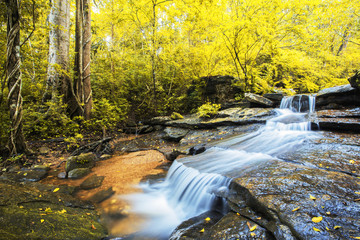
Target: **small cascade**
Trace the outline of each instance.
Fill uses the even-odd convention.
[[[276,109],[277,115],[268,121],[265,126],[255,132],[224,141],[200,154],[176,160],[172,165],[164,182],[151,185],[147,184],[140,185],[144,193],[134,194],[126,197],[131,203],[133,212],[142,216],[147,219],[141,234],[160,239],[167,239],[176,226],[188,219],[210,210],[215,210],[223,213],[227,211],[226,201],[218,196],[224,196],[232,179],[238,176],[239,172],[255,167],[264,162],[276,159],[278,155],[295,149],[306,140],[316,137],[315,133],[310,131],[310,123],[308,115],[314,112],[315,97],[306,95],[287,97],[282,100],[280,109]]]

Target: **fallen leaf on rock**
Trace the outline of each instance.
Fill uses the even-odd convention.
[[[316,198],[310,194],[309,197],[311,200],[316,200]]]
[[[353,201],[357,202],[355,201],[360,201],[360,199],[356,199]]]
[[[64,209],[60,211],[57,211],[61,214],[68,212]]]
[[[257,235],[254,233],[250,233],[251,236],[254,237]]]
[[[355,192],[355,194],[359,194],[360,196],[360,192]]]
[[[329,231],[330,230],[327,226],[326,229],[327,230]]]
[[[360,237],[356,237],[350,236],[351,238],[356,239],[360,239]]]
[[[314,217],[313,216],[312,221],[316,223],[321,222],[323,218],[321,216],[319,217]]]
[[[317,232],[321,232],[321,230],[317,228],[313,227],[313,230]]]
[[[250,232],[254,231],[257,227],[257,225],[254,225],[254,226],[250,228]]]
[[[53,191],[54,193],[60,190],[59,188],[55,188]]]
[[[199,231],[200,233],[204,233],[205,232],[204,228]]]
[[[296,207],[298,208],[295,208],[291,211],[294,212],[300,209],[300,207]]]
[[[354,160],[350,160],[349,162],[350,164],[354,164],[356,162]]]
[[[40,222],[43,223],[44,221],[44,219],[41,219]]]
[[[340,226],[334,226],[334,229],[338,229],[342,227]]]
[[[96,230],[96,227],[92,224],[91,228],[95,230]]]
[[[332,213],[330,212],[326,212],[327,215],[330,215]]]
[[[211,220],[210,217],[208,217],[204,219],[206,220],[204,221],[210,221]]]

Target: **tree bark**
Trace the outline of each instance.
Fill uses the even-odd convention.
[[[91,111],[93,103],[92,98],[91,80],[90,77],[91,73],[90,69],[91,57],[91,36],[92,38],[91,31],[91,13],[90,0],[83,0],[84,2],[84,12],[83,17],[84,15],[83,25],[84,23],[83,38],[84,41],[83,46],[83,76],[82,81],[83,79],[84,93],[84,116],[86,120],[90,119],[91,115]]]
[[[43,102],[56,99],[56,96],[60,95],[64,95],[64,101],[66,104],[69,100],[71,93],[69,90],[71,83],[69,75],[69,56],[70,34],[70,5],[68,0],[52,0],[51,5],[51,11],[49,15],[50,30],[49,35],[49,63],[47,73],[47,77],[46,90],[43,96]]]
[[[75,46],[74,83],[74,91],[78,104],[72,105],[70,116],[83,116],[89,120],[92,107],[92,96],[90,76],[90,69],[91,37],[91,9],[89,0],[76,0],[76,15]]]
[[[8,146],[10,152],[10,156],[26,152],[27,148],[22,130],[22,98],[21,94],[22,84],[22,74],[20,68],[21,63],[20,54],[20,22],[19,5],[18,0],[7,0],[5,1],[7,8],[7,68],[7,80],[9,92],[8,97],[8,103],[11,121],[11,126]]]

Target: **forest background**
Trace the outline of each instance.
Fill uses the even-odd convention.
[[[289,93],[313,93],[323,88],[346,84],[348,79],[360,66],[360,18],[359,14],[360,4],[357,0],[157,0],[20,0],[18,6],[20,13],[20,50],[22,85],[22,122],[25,139],[29,140],[64,137],[69,141],[75,142],[86,134],[101,135],[105,130],[120,129],[127,125],[133,125],[153,116],[166,115],[176,112],[183,114],[194,112],[207,101],[201,94],[205,76],[230,75],[239,79],[232,84],[241,90],[235,100],[241,100],[245,92],[264,93],[283,91]],[[1,81],[0,104],[0,142],[2,150],[8,144],[13,126],[8,102],[9,90],[8,84],[7,43],[8,0],[0,1],[0,73]],[[60,63],[53,57],[59,55],[63,59]],[[79,51],[79,45],[83,44],[83,49]],[[90,102],[90,110],[85,110]],[[86,84],[90,87],[86,93]],[[76,92],[83,88],[81,94]]]

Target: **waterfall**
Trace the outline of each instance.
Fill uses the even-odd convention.
[[[140,234],[161,239],[167,239],[176,226],[185,220],[210,210],[215,210],[223,213],[227,211],[226,201],[220,197],[227,191],[232,178],[237,176],[241,171],[255,167],[263,162],[275,159],[279,154],[296,149],[298,145],[311,138],[316,137],[315,133],[310,131],[310,122],[307,116],[314,111],[315,97],[303,95],[282,98],[280,109],[276,109],[276,116],[267,121],[266,125],[255,132],[221,142],[201,154],[184,158],[174,161],[164,182],[151,185],[146,183],[141,185],[143,193],[135,194],[126,197],[131,203],[133,212],[144,216],[147,220]]]

